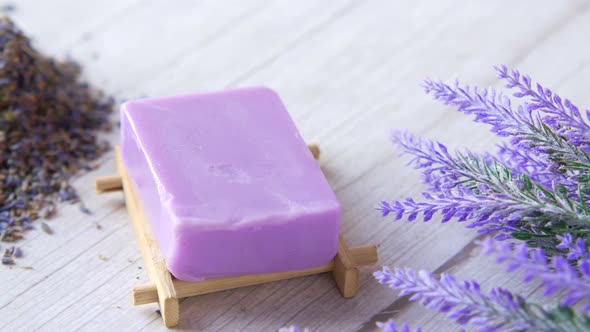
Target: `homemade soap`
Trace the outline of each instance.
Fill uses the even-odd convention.
[[[286,271],[314,267],[329,262],[336,254],[341,211],[339,203],[277,94],[268,88],[246,88],[216,92],[137,100],[124,103],[121,108],[121,150],[124,163],[170,271],[178,279],[192,281],[216,277]]]

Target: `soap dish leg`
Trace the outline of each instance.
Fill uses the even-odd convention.
[[[179,300],[176,298],[165,298],[159,300],[160,312],[165,326],[169,328],[177,326],[179,322]]]
[[[340,234],[338,244],[338,252],[334,260],[334,269],[332,272],[333,277],[342,296],[346,298],[351,298],[355,296],[358,291],[360,283],[359,282],[359,277],[360,273],[353,256],[349,250],[341,235]]]

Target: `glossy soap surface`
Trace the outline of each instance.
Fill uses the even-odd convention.
[[[286,271],[317,266],[327,263],[336,255],[338,232],[341,212],[338,202],[317,163],[313,158],[277,94],[268,88],[247,88],[217,92],[138,100],[125,103],[121,108],[121,147],[124,163],[146,213],[169,269],[176,278],[188,281],[225,276]]]

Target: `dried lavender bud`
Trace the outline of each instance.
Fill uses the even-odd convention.
[[[42,221],[41,226],[42,229],[45,233],[49,234],[53,234],[53,232],[49,225],[47,223],[43,222]]]
[[[2,260],[1,261],[3,265],[14,265],[14,261],[12,257],[2,257]]]
[[[79,206],[79,210],[84,213],[88,215],[92,214],[91,210],[86,207],[85,205],[81,204]]]
[[[55,214],[56,201],[78,202],[80,197],[67,181],[78,171],[89,171],[91,162],[108,150],[109,146],[97,138],[98,131],[111,129],[109,116],[112,112],[113,100],[79,80],[80,67],[71,61],[61,62],[38,53],[23,32],[7,18],[0,18],[0,241],[14,241],[23,237],[23,232],[32,228],[31,223],[39,218],[49,218]],[[47,225],[41,225],[44,231],[51,233]]]
[[[20,248],[15,246],[12,246],[11,249],[11,255],[14,257],[18,258],[22,257],[22,252]]]

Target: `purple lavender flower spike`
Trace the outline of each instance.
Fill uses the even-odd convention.
[[[548,171],[549,165],[542,160],[540,160],[535,156],[518,149],[515,149],[507,144],[503,143],[498,145],[498,154],[502,157],[501,160],[508,166],[513,166],[512,169],[517,170],[521,173],[527,173],[533,178],[532,174],[541,173],[548,173],[547,175],[555,176],[556,175]]]
[[[380,328],[381,332],[410,332],[412,331],[410,327],[405,323],[400,327],[399,328],[393,320],[389,320],[386,322],[377,322],[376,324],[378,328]],[[416,327],[415,332],[422,332],[421,328],[417,328]]]
[[[453,86],[440,82],[427,80],[422,83],[425,91],[433,94],[434,98],[441,101],[445,104],[457,107],[460,112],[476,116],[474,121],[489,124],[492,128],[492,132],[501,137],[510,137],[511,144],[516,148],[526,150],[531,150],[541,156],[545,156],[547,162],[552,168],[566,170],[575,169],[585,164],[590,170],[590,156],[576,146],[569,143],[559,132],[555,133],[544,123],[545,119],[530,105],[526,104],[513,108],[509,99],[494,89],[481,89],[476,87],[472,89],[468,86],[461,87],[456,81]]]
[[[506,81],[506,87],[517,91],[512,94],[518,98],[526,98],[530,100],[529,109],[534,111],[543,113],[542,118],[544,123],[546,123],[560,135],[567,137],[569,143],[579,147],[586,151],[590,151],[590,123],[588,118],[590,111],[586,111],[584,116],[574,104],[570,100],[561,98],[560,96],[549,89],[545,88],[538,83],[534,84],[536,88],[533,88],[533,83],[528,75],[522,75],[519,71],[515,70],[509,71],[505,65],[495,66],[498,78]]]
[[[465,180],[470,181],[470,185],[474,185],[474,183],[488,183],[487,175],[477,174],[474,172],[473,167],[481,167],[488,165],[499,164],[499,161],[490,156],[480,156],[467,150],[463,153],[456,152],[452,155],[446,146],[439,142],[429,140],[415,136],[406,131],[396,130],[391,132],[391,139],[394,145],[401,149],[401,154],[410,155],[411,157],[407,163],[416,169],[420,169],[424,176],[424,180],[431,190],[446,191],[456,188],[458,183],[463,183],[462,187],[466,187]]]
[[[498,154],[502,163],[512,170],[516,174],[526,174],[531,178],[550,187],[551,181],[558,180],[562,180],[565,178],[560,174],[556,174],[550,171],[550,168],[548,164],[534,155],[527,153],[523,150],[514,148],[505,143],[498,145]]]
[[[547,188],[551,188],[555,182],[562,184],[568,191],[571,198],[577,198],[578,186],[578,182],[574,179],[561,173],[555,169],[555,164],[544,161],[534,154],[529,153],[521,149],[514,148],[505,143],[498,145],[498,153],[500,161],[516,174],[526,174],[532,180]]]
[[[559,249],[564,249],[568,250],[567,259],[570,260],[577,260],[583,258],[590,259],[590,254],[588,251],[587,247],[583,238],[574,239],[570,233],[566,233],[566,234],[562,236],[558,235],[557,239],[561,241],[556,247]]]
[[[505,242],[498,242],[489,238],[480,243],[486,255],[495,254],[497,263],[506,263],[508,272],[520,269],[524,272],[524,281],[529,282],[536,279],[540,279],[545,289],[545,295],[551,295],[558,291],[564,291],[564,298],[562,305],[569,306],[581,303],[585,304],[584,311],[590,311],[590,261],[587,250],[583,241],[573,241],[570,234],[566,234],[562,241],[562,248],[576,251],[575,256],[570,253],[569,257],[582,258],[576,262],[578,269],[573,266],[567,259],[561,256],[556,256],[549,260],[542,249],[527,249],[526,244],[519,244],[515,245]]]
[[[444,187],[454,186],[460,175],[456,173],[447,148],[441,143],[431,141],[417,137],[406,131],[396,130],[391,132],[391,139],[394,145],[402,149],[400,154],[405,154],[413,156],[407,163],[417,169],[422,169],[424,181],[430,188],[434,190]]]
[[[492,126],[492,131],[498,135],[503,137],[510,136],[521,132],[526,133],[530,132],[530,128],[536,119],[529,114],[523,109],[514,110],[509,99],[492,88],[488,89],[481,89],[477,87],[472,88],[468,86],[461,87],[457,81],[452,86],[439,81],[425,80],[422,85],[426,93],[432,93],[434,98],[448,105],[457,107],[459,111],[468,114],[475,116],[475,121],[485,123]]]
[[[469,152],[451,154],[445,146],[439,143],[416,137],[406,132],[398,131],[393,133],[393,141],[402,148],[403,152],[412,155],[409,164],[422,170],[434,193],[424,193],[425,202],[418,202],[411,198],[401,201],[387,202],[383,201],[378,208],[384,216],[392,215],[396,221],[406,216],[409,221],[415,221],[420,215],[427,222],[437,213],[441,214],[443,223],[455,217],[459,222],[469,220],[468,227],[478,228],[484,233],[502,231],[505,236],[524,227],[529,231],[535,233],[534,227],[541,227],[554,220],[562,220],[573,225],[585,224],[590,220],[590,216],[571,201],[566,201],[542,186],[535,184],[525,174],[515,179],[510,170],[489,157],[481,157]],[[561,184],[560,190],[569,198],[576,194]],[[525,226],[520,225],[526,221]]]
[[[530,210],[525,204],[521,204],[502,197],[493,195],[483,196],[476,196],[456,194],[437,195],[425,193],[423,195],[429,200],[425,202],[417,202],[410,198],[403,201],[396,201],[391,204],[387,202],[382,202],[379,208],[384,216],[391,214],[395,216],[396,221],[407,215],[408,221],[412,221],[416,219],[418,215],[422,215],[424,221],[429,221],[436,212],[441,214],[443,223],[455,218],[460,222],[467,220],[471,220],[468,227],[483,227],[485,233],[485,229],[492,231],[499,231],[512,232],[517,229],[512,225],[517,221],[521,219]]]
[[[393,272],[385,266],[382,271],[378,271],[373,274],[380,283],[401,291],[400,296],[410,296],[411,302],[420,300],[425,307],[444,313],[461,325],[471,324],[479,327],[477,331],[570,331],[573,323],[584,326],[582,321],[578,322],[550,319],[555,315],[552,310],[543,308],[527,303],[522,297],[500,288],[494,288],[487,295],[482,292],[478,283],[474,281],[458,281],[450,274],[443,274],[437,279],[429,273],[422,271],[417,273],[413,270],[408,268],[395,268]]]
[[[411,155],[409,164],[421,170],[433,193],[424,193],[425,202],[418,202],[411,198],[401,201],[387,202],[383,201],[377,208],[385,216],[393,215],[396,221],[406,216],[408,221],[413,221],[421,216],[427,222],[437,213],[442,214],[442,223],[454,218],[460,221],[468,221],[468,227],[478,228],[480,233],[489,233],[496,232],[498,239],[507,239],[515,232],[534,234],[543,234],[543,228],[555,220],[559,220],[573,227],[586,227],[590,221],[590,210],[583,204],[577,202],[579,192],[576,183],[565,178],[561,174],[548,171],[536,174],[538,182],[525,173],[515,176],[512,171],[490,156],[479,156],[470,152],[451,154],[443,144],[416,137],[404,131],[393,131],[392,138],[395,144],[402,148],[403,153]]]

